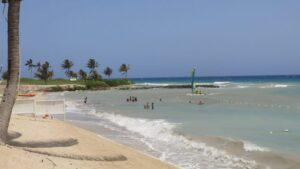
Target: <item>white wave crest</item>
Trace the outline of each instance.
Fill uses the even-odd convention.
[[[205,143],[192,141],[181,135],[176,134],[172,131],[179,125],[174,123],[170,123],[165,120],[160,119],[154,120],[145,119],[139,118],[132,118],[117,114],[105,113],[97,113],[98,117],[103,120],[107,120],[125,129],[141,136],[142,140],[148,147],[161,153],[160,158],[162,159],[176,164],[183,168],[187,168],[192,169],[201,168],[207,166],[210,168],[219,168],[217,167],[226,168],[253,168],[257,167],[256,161],[250,161],[231,155],[224,151],[206,145]]]
[[[274,87],[277,88],[284,88],[288,87],[288,85],[280,84],[275,84]]]
[[[221,82],[215,81],[217,82],[213,82],[213,84],[221,87],[225,87],[229,85],[230,83],[231,85],[231,82],[223,81],[225,82],[219,81]]]
[[[248,142],[244,141],[243,143],[243,147],[245,151],[250,152],[268,152],[269,150],[269,149],[262,147],[259,146],[255,144]]]
[[[225,82],[222,81],[218,82],[218,81],[212,83],[218,85],[223,85],[230,84],[232,82],[224,81]]]
[[[136,85],[145,86],[169,86],[172,84],[164,83],[150,83],[147,82],[143,83],[139,83]]]
[[[268,85],[262,86],[259,88],[285,88],[289,87],[289,85],[283,84],[270,84]]]
[[[237,88],[244,89],[245,88],[249,88],[251,86],[239,85],[238,84]]]

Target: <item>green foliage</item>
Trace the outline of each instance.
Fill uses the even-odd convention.
[[[6,70],[4,73],[3,71],[2,78],[3,80],[7,80],[8,78],[8,72]]]
[[[73,88],[73,91],[80,90],[87,90],[87,87],[85,86],[79,86],[75,85]]]
[[[38,79],[44,80],[44,81],[46,85],[49,78],[50,80],[53,75],[53,71],[49,70],[50,66],[50,63],[46,61],[44,64],[43,63],[39,69],[38,67],[37,74],[36,72],[35,77],[40,78]]]
[[[80,69],[78,73],[80,78],[81,79],[85,81],[87,80],[87,74],[84,70]]]
[[[72,71],[71,69],[68,73],[69,75],[69,77],[73,78],[77,78],[77,73]]]
[[[123,74],[123,76],[124,74],[126,79],[127,77],[127,73],[130,68],[130,66],[125,64],[121,64],[121,66],[119,68],[119,72]]]
[[[59,79],[49,79],[47,82],[48,85],[63,85],[72,84],[81,85],[85,85],[85,82],[83,80],[71,81],[67,79],[63,79],[57,78]],[[33,79],[27,78],[21,78],[21,84],[26,85],[45,85],[44,81],[40,80]]]
[[[86,88],[89,89],[105,89],[111,86],[109,86],[109,85],[102,81],[88,80],[86,83]]]
[[[71,60],[67,59],[65,59],[62,64],[62,66],[61,64],[62,69],[66,70],[65,73],[68,78],[74,77],[74,72],[70,70],[74,64]]]
[[[59,86],[54,86],[50,88],[50,91],[55,92],[57,92],[64,91],[63,87]]]
[[[95,59],[89,59],[87,65],[87,66],[90,70],[88,79],[89,78],[90,79],[97,80],[101,80],[102,77],[101,76],[97,71],[96,69],[99,65],[96,61]]]
[[[108,75],[108,79],[109,78],[113,71],[112,68],[108,67],[104,70],[104,73],[107,77]]]
[[[31,72],[31,78],[32,76],[32,68],[36,67],[37,66],[33,64],[33,61],[34,60],[30,59],[26,61],[25,66],[27,66],[29,71]]]
[[[96,61],[95,59],[89,59],[87,65],[88,68],[92,70],[95,70],[98,66],[99,68],[99,65]]]
[[[30,59],[26,61],[25,66],[29,67],[28,68],[28,70],[30,70],[34,67],[36,66],[33,64],[33,60],[31,59]]]
[[[101,80],[102,78],[100,74],[95,70],[91,70],[90,74],[89,75],[89,79],[92,80]]]
[[[42,68],[41,67],[41,63],[40,62],[36,62],[38,63],[34,66],[38,69]]]
[[[104,80],[105,83],[111,87],[114,87],[124,85],[128,85],[133,84],[133,82],[127,79],[116,79],[112,80]]]

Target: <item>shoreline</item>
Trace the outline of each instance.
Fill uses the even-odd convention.
[[[264,155],[258,152],[259,153],[253,153],[254,156],[252,157],[259,158],[254,160],[258,162],[261,160],[259,159],[263,160],[262,163],[266,162],[265,160],[270,161],[268,162],[274,163],[275,166],[278,164],[281,164],[286,163],[283,165],[292,166],[293,166],[293,162],[295,166],[300,166],[300,163],[298,163],[300,160],[298,159],[291,158],[281,153],[272,153],[267,156]],[[237,149],[236,151],[237,146],[236,145],[240,146],[241,143],[237,141],[238,142],[233,142],[229,144],[234,146],[232,150],[235,151],[232,153],[236,153]],[[207,140],[204,142],[208,142],[207,144],[214,142],[209,138],[200,138],[199,142],[200,140],[200,142],[204,141],[201,139]],[[107,137],[104,135],[105,138],[108,138],[112,140],[115,140],[108,137]],[[229,142],[226,140],[223,142],[227,144]],[[49,92],[45,92],[46,99],[47,97],[47,93]],[[283,168],[287,168],[285,167],[280,167],[280,169]],[[97,132],[92,132],[95,134],[97,134]],[[249,157],[249,153],[246,153],[247,155]],[[278,169],[272,165],[271,165],[272,167]],[[213,143],[212,146],[215,146]],[[135,149],[135,147],[133,146],[134,148],[132,149]],[[276,162],[280,162],[278,163],[276,164]],[[99,135],[103,136],[102,134]],[[117,143],[119,143],[118,140]],[[280,156],[277,155],[281,154],[280,155]],[[136,91],[139,92],[141,91]],[[215,139],[218,140],[220,139]],[[125,143],[120,143],[123,144]],[[127,146],[130,147],[132,146]],[[54,95],[56,95],[55,93]],[[82,128],[81,126],[80,128]],[[193,137],[192,139],[194,139]],[[214,138],[213,140],[215,140]]]
[[[0,168],[13,168],[18,169],[29,168],[33,169],[44,168],[54,168],[54,167],[67,169],[76,168],[96,168],[113,169],[117,168],[126,169],[132,169],[147,168],[151,169],[156,168],[177,169],[177,167],[173,165],[143,153],[139,151],[99,135],[95,133],[73,125],[69,123],[54,119],[43,119],[17,115],[13,115],[12,118],[9,129],[10,140],[7,146],[0,146],[0,150],[1,154],[7,154],[0,158]],[[33,132],[32,129],[38,129]]]
[[[84,85],[72,84],[68,84],[60,85],[62,84],[58,85],[20,85],[19,90],[19,92],[54,92],[71,91],[75,91],[79,89],[84,87]],[[133,84],[129,85],[124,85],[113,87],[108,87],[96,89],[86,89],[87,91],[104,90],[135,90],[150,89],[154,89],[158,88],[163,89],[180,89],[191,88],[191,84],[174,84],[162,85],[164,84],[158,85],[150,85],[136,84]],[[195,87],[210,88],[220,88],[220,86],[218,85],[207,83],[209,84],[203,83],[205,84],[196,84]],[[3,92],[5,85],[0,85],[0,92]],[[55,91],[55,87],[59,87],[60,91]]]

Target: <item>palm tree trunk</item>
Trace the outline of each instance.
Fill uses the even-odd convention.
[[[16,99],[18,82],[19,76],[19,61],[20,63],[19,54],[19,26],[20,4],[20,0],[8,0],[8,56],[8,76],[7,83],[0,106],[0,144],[2,145],[6,144],[7,138],[7,133],[10,119],[13,107]]]

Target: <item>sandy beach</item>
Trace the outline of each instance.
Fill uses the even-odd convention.
[[[2,155],[0,159],[0,168],[3,169],[30,169],[38,169],[43,168],[47,169],[60,168],[67,169],[86,168],[90,169],[94,168],[113,169],[135,169],[133,168],[142,169],[175,169],[176,167],[141,153],[123,145],[114,142],[93,133],[58,120],[52,119],[37,119],[30,117],[21,116],[13,114],[9,129],[9,145],[0,147],[0,152]]]

